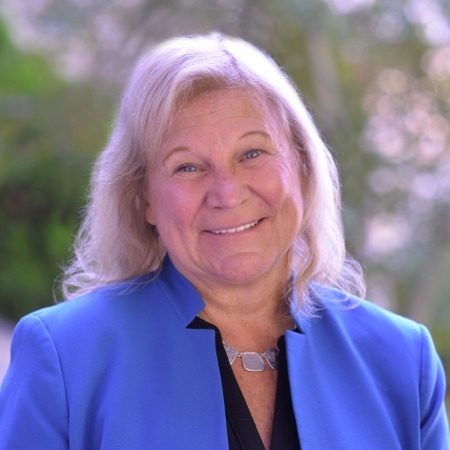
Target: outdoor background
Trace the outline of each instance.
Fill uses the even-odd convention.
[[[54,282],[67,260],[72,239],[78,226],[92,162],[104,144],[111,125],[120,90],[136,56],[155,42],[172,35],[216,30],[243,37],[268,50],[297,83],[340,167],[344,202],[344,213],[349,251],[364,264],[368,282],[368,299],[429,326],[445,366],[450,367],[450,5],[447,0],[262,0],[3,0],[0,9],[0,317],[0,329],[6,330],[0,339],[0,379],[7,359],[8,336],[12,325],[24,313],[53,303]]]

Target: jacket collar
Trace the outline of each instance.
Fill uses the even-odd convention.
[[[160,274],[156,280],[159,286],[165,293],[172,305],[176,314],[182,322],[185,327],[189,325],[205,306],[204,302],[195,288],[184,276],[180,274],[168,256],[166,256],[163,262]]]

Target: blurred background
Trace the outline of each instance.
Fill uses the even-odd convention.
[[[344,202],[344,214],[349,250],[363,264],[367,275],[369,300],[429,326],[447,370],[450,364],[450,3],[446,0],[28,0],[3,0],[0,7],[0,380],[7,363],[10,328],[24,313],[53,303],[54,284],[68,258],[71,242],[78,226],[92,163],[104,144],[109,131],[120,92],[134,59],[151,45],[172,35],[217,30],[247,39],[271,53],[297,83],[340,167]]]

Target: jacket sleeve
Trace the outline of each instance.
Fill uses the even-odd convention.
[[[424,450],[450,450],[450,445],[449,428],[445,408],[445,379],[443,367],[434,347],[431,337],[428,331],[425,327],[421,326],[422,338],[421,361],[420,388],[420,394],[421,422],[420,426],[421,436],[421,448]]]
[[[0,390],[0,450],[11,450],[15,449],[26,450],[46,450],[50,449],[61,450],[68,449],[68,414],[64,382],[57,352],[53,341],[45,325],[37,315],[31,314],[20,321],[14,331],[11,350],[11,363]]]

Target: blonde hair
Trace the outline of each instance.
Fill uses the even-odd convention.
[[[207,35],[196,35],[171,39],[158,46],[140,60],[132,73],[122,98],[116,121],[108,143],[97,159],[92,175],[90,197],[85,212],[85,216],[74,244],[74,257],[64,274],[62,286],[64,297],[69,298],[91,291],[97,287],[159,269],[165,253],[156,229],[145,221],[143,189],[148,165],[169,129],[175,112],[197,95],[208,90],[230,88],[246,88],[272,108],[298,156],[305,214],[301,231],[293,245],[291,266],[293,275],[291,285],[304,311],[313,311],[311,297],[307,293],[312,282],[335,286],[358,295],[364,295],[364,282],[360,265],[346,255],[341,218],[340,190],[337,169],[332,157],[321,138],[293,83],[277,64],[265,53],[246,41],[214,33]]]

